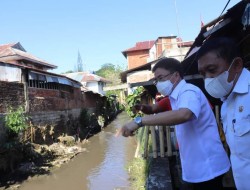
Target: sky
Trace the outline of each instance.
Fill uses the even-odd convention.
[[[57,66],[58,68],[50,71],[58,74],[74,69],[77,63],[78,51],[80,53],[83,65],[83,69],[87,71],[95,71],[101,68],[102,65],[109,63],[126,68],[127,62],[126,58],[123,56],[122,51],[135,46],[136,42],[155,40],[159,37],[172,35],[180,37],[185,41],[189,41],[194,40],[200,31],[201,21],[205,24],[213,20],[220,15],[229,0],[193,0],[189,1],[185,0],[129,0],[125,1],[117,0],[44,0],[37,1],[31,0],[2,0],[0,15],[1,20],[0,37],[0,44],[4,44],[20,42],[26,51],[44,60],[49,63]],[[231,0],[226,10],[238,3],[241,0]]]

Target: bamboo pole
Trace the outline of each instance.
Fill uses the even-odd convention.
[[[172,153],[171,138],[170,126],[166,126],[166,132],[167,146],[167,154],[168,156],[172,156],[173,153]]]
[[[149,126],[145,126],[145,137],[144,152],[144,158],[147,158],[148,156],[148,146],[149,132]]]
[[[24,133],[24,137],[23,141],[26,142],[27,140],[27,138],[28,134],[27,136],[28,130],[25,130]]]
[[[157,146],[156,139],[155,130],[155,126],[150,126],[152,140],[152,144],[153,158],[157,158],[157,154],[158,156],[157,151]]]
[[[159,133],[160,147],[160,156],[163,157],[165,156],[165,150],[164,137],[164,133],[163,126],[159,126]]]
[[[145,128],[143,127],[138,130],[140,130],[139,139],[138,137],[137,147],[135,153],[135,158],[138,158],[139,156],[141,144],[142,141]]]
[[[30,129],[31,127],[31,133],[30,131],[31,139],[31,143],[33,143],[33,139],[34,141],[33,136],[33,127],[31,125]]]

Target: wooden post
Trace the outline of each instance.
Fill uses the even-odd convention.
[[[24,142],[28,141],[27,140],[27,130],[25,130],[24,133]]]
[[[167,154],[168,156],[172,156],[172,150],[171,141],[170,126],[166,126],[166,132],[167,146]]]
[[[35,136],[34,133],[34,128],[32,123],[31,120],[29,125],[30,127],[30,135],[31,143],[33,143],[35,138],[33,137]]]
[[[153,158],[157,158],[158,154],[157,153],[157,146],[156,139],[155,130],[155,126],[150,126],[151,133],[152,143]]]
[[[31,128],[30,134],[31,136],[31,143],[33,143],[33,127],[31,125],[30,129]]]
[[[144,132],[144,127],[143,127],[138,130],[140,130],[139,135],[138,142],[137,143],[137,147],[135,153],[135,158],[138,158],[139,156],[140,149],[143,136]]]
[[[145,137],[144,152],[144,158],[147,158],[148,156],[148,146],[149,132],[149,126],[145,126]]]
[[[25,104],[25,111],[26,113],[29,112],[29,103],[28,88],[28,79],[29,81],[28,77],[29,78],[28,74],[28,70],[26,69],[22,69],[22,82],[24,86],[24,90]]]
[[[160,156],[163,157],[165,156],[165,150],[164,137],[164,133],[163,126],[159,126],[159,133],[160,147]]]

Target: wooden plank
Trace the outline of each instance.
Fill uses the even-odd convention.
[[[152,144],[153,158],[157,158],[158,155],[157,150],[157,144],[155,131],[155,127],[154,126],[150,126],[152,140]]]
[[[103,87],[104,92],[105,91],[114,90],[123,89],[127,89],[128,88],[128,84],[120,84],[122,85],[109,86]]]
[[[168,126],[166,126],[166,132],[167,146],[167,154],[168,156],[172,156],[173,155],[172,151],[171,140],[170,127]]]
[[[159,133],[160,147],[160,156],[163,157],[165,156],[165,148],[164,137],[164,133],[163,126],[159,126]]]
[[[149,132],[149,126],[145,126],[145,137],[144,152],[143,157],[146,158],[148,157],[148,146]]]
[[[135,158],[138,158],[139,156],[140,150],[139,152],[141,145],[141,144],[143,137],[145,129],[145,127],[143,127],[138,130],[140,130],[139,135],[138,142],[137,143],[137,147],[135,153]]]

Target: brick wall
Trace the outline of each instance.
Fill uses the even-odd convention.
[[[101,98],[99,94],[97,94],[90,92],[86,92],[83,94],[84,104],[83,102],[83,107],[88,108],[92,108],[96,107],[99,101],[101,101],[102,98]]]
[[[143,65],[147,63],[147,59],[149,56],[149,50],[140,50],[142,51],[131,52],[127,53],[128,67],[128,69],[132,69],[139,66]]]
[[[160,38],[162,39],[158,39],[157,45],[156,50],[157,48],[157,59],[160,55],[161,57],[161,55],[164,50],[168,50],[174,47],[173,46],[172,44],[174,40],[173,39],[165,38]],[[177,44],[174,45],[177,46]],[[175,41],[176,43],[176,38]]]
[[[6,113],[9,106],[11,106],[14,108],[18,107],[20,105],[24,105],[25,101],[24,96],[24,87],[22,83],[12,82],[0,81],[0,143],[4,141],[5,137],[5,129],[3,125],[4,113]]]
[[[71,87],[70,91],[66,91],[46,89],[32,88],[28,88],[29,104],[29,112],[28,114],[34,126],[55,126],[58,135],[61,133],[71,134],[72,131],[74,131],[78,124],[78,118],[80,114],[82,108],[87,108],[91,113],[96,111],[96,107],[100,107],[105,101],[105,97],[101,97],[100,95],[91,92],[87,92],[83,94],[79,89]],[[1,89],[0,90],[0,96],[1,100],[0,105],[0,119],[7,111],[6,107],[9,105],[12,105],[16,107],[25,103],[24,96],[24,89],[23,84],[18,83],[0,82]],[[5,130],[3,125],[0,121],[0,143],[4,141],[5,134]]]
[[[0,145],[3,141],[4,143],[5,137],[5,129],[3,125],[4,114],[1,114],[0,112]]]
[[[28,114],[31,119],[33,124],[37,126],[48,125],[57,125],[63,129],[68,126],[65,123],[70,120],[77,120],[80,113],[81,109],[84,105],[82,93],[81,93],[80,89],[74,88],[72,86],[71,92],[55,90],[44,89],[32,88],[28,88],[29,98],[29,106],[30,110]],[[25,104],[24,93],[24,87],[22,83],[4,82],[0,81],[0,113],[6,113],[7,111],[7,107],[11,105],[15,108],[19,106]],[[4,141],[5,132],[4,127],[2,122],[0,122],[0,142]],[[3,114],[1,116],[3,119]]]
[[[30,88],[28,89],[29,93],[29,98],[30,112],[52,111],[59,111],[71,109],[81,108],[83,105],[83,98],[80,89],[74,88],[72,88],[72,92],[69,92],[56,90],[46,89]]]
[[[30,113],[29,115],[32,119],[32,123],[37,126],[52,125],[57,125],[62,119],[64,120],[68,120],[68,117],[73,117],[74,119],[78,118],[81,110],[81,108],[77,108],[77,109],[66,110],[62,111],[43,111]]]
[[[7,111],[8,106],[17,107],[17,105],[24,105],[25,101],[24,96],[24,87],[22,83],[10,82],[0,81],[0,113],[6,113]]]

